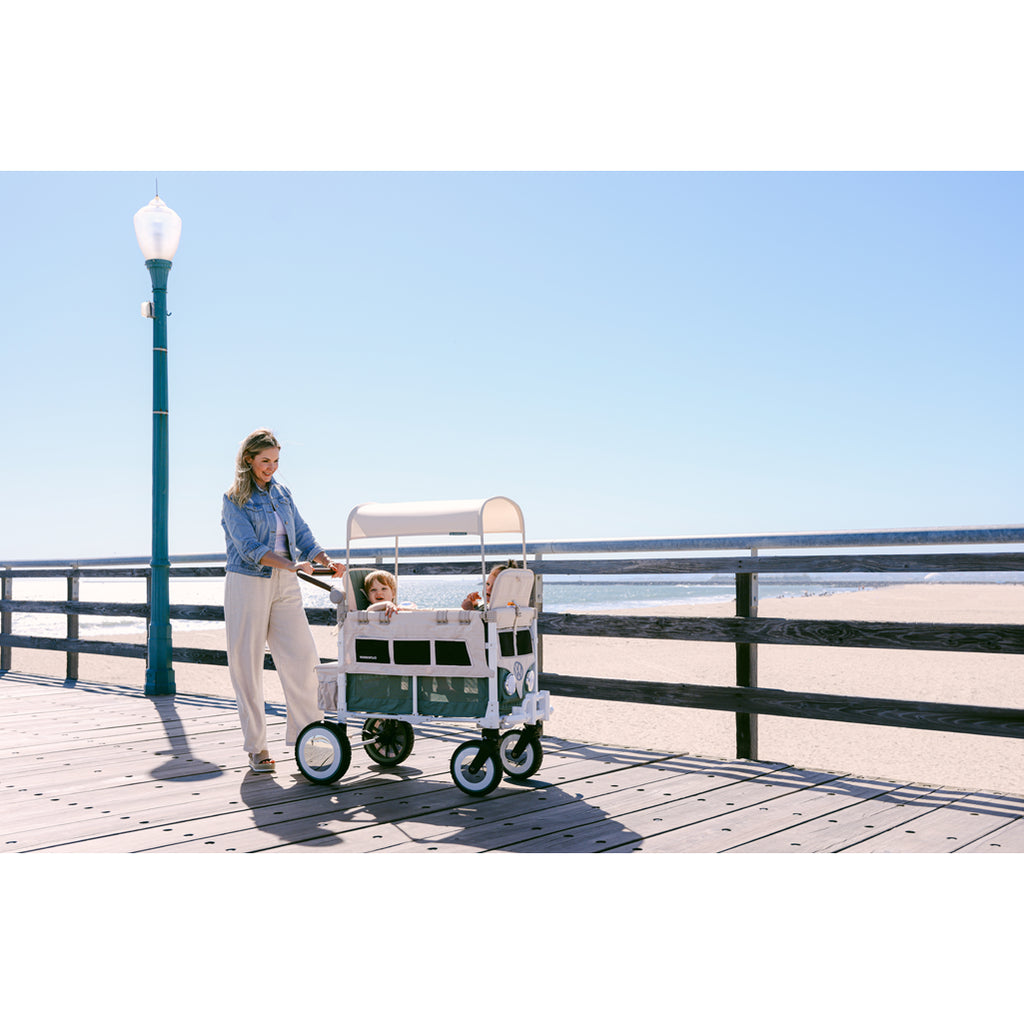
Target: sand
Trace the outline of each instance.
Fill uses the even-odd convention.
[[[1024,793],[1024,747],[1019,740],[763,716],[759,718],[758,759],[882,779],[1018,794]],[[1024,657],[1012,655],[860,650],[763,645],[758,648],[759,686],[777,689],[1024,708]],[[1024,585],[939,584],[895,586],[854,592],[761,601],[759,614],[765,617],[931,622],[1024,623]],[[730,713],[556,697],[545,733],[561,738],[704,756],[735,757],[734,717]],[[543,666],[546,671],[575,675],[733,686],[736,654],[731,644],[676,641],[548,637],[543,640]],[[142,687],[145,673],[144,660],[80,655],[80,679]],[[177,691],[182,693],[233,696],[225,667],[175,665]],[[16,649],[11,656],[14,671],[64,677],[63,653]],[[223,629],[175,631],[174,645],[224,649]],[[732,615],[732,605],[683,605],[619,614]],[[336,657],[336,637],[330,627],[313,628],[321,657]],[[266,700],[284,702],[276,673],[266,673]],[[108,638],[139,643],[136,635]]]

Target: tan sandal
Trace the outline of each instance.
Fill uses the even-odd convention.
[[[253,771],[259,773],[266,773],[275,771],[276,766],[274,761],[266,750],[255,753],[250,753],[248,756],[249,768]]]

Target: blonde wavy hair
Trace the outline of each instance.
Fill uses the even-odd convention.
[[[251,432],[243,441],[236,457],[234,481],[228,493],[228,497],[241,508],[251,498],[254,482],[251,469],[251,461],[259,452],[268,448],[281,448],[280,444],[270,429],[262,428]]]

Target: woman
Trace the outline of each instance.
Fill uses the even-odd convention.
[[[279,464],[280,444],[268,429],[252,432],[241,444],[236,460],[234,483],[223,499],[222,524],[226,535],[227,558],[224,602],[229,673],[237,700],[244,745],[253,772],[273,772],[276,766],[267,749],[263,683],[264,649],[269,645],[285,696],[287,713],[285,743],[293,746],[303,726],[322,717],[317,705],[316,668],[320,661],[304,610],[296,572],[312,572],[313,561],[331,568],[336,576],[344,575],[344,566],[331,560],[300,516],[288,489],[273,478]]]

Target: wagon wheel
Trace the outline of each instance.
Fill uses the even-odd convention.
[[[478,770],[470,771],[471,764],[485,746],[479,741],[469,741],[460,745],[455,751],[451,759],[450,768],[453,780],[458,788],[468,795],[483,796],[493,791],[500,782],[502,773],[497,755],[493,752],[488,755]]]
[[[498,753],[502,769],[511,779],[525,779],[536,773],[541,766],[543,755],[541,743],[535,736],[530,736],[519,755],[514,754],[515,748],[524,734],[523,730],[514,730],[504,734],[499,742]]]
[[[340,778],[348,769],[351,759],[351,745],[344,727],[330,722],[315,722],[306,726],[300,733],[295,745],[295,757],[301,773],[309,781],[320,784],[328,784]]]
[[[377,718],[367,720],[363,728],[361,737],[364,742],[367,755],[378,764],[386,766],[393,766],[401,763],[411,754],[414,742],[414,735],[412,727],[408,722]]]

